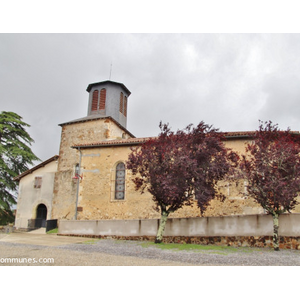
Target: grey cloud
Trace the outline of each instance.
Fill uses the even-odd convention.
[[[85,116],[87,112],[88,94],[85,87],[90,83],[109,79],[111,63],[112,67],[111,80],[124,83],[132,93],[129,98],[128,119],[128,130],[137,136],[150,136],[157,135],[159,121],[169,122],[173,129],[183,128],[190,123],[196,124],[202,120],[225,131],[256,130],[259,119],[277,121],[282,128],[290,126],[295,130],[299,130],[299,110],[298,106],[300,63],[300,34],[295,34],[0,34],[0,96],[1,110],[10,110],[18,113],[31,125],[30,132],[35,141],[33,149],[40,158],[46,159],[59,152],[60,128],[57,124]]]

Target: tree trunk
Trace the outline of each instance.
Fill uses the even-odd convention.
[[[162,210],[161,213],[161,218],[160,223],[157,234],[155,241],[155,243],[161,243],[162,241],[162,239],[165,227],[169,213],[166,211]]]
[[[273,247],[275,251],[279,251],[279,239],[278,235],[279,225],[279,214],[275,213],[271,216],[273,216]]]

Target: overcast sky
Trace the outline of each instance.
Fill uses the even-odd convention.
[[[88,94],[86,90],[88,84],[109,79],[112,64],[111,80],[124,83],[131,92],[129,99],[127,129],[137,137],[156,136],[159,132],[159,121],[168,122],[174,131],[191,123],[196,125],[202,120],[224,131],[240,131],[255,130],[258,126],[258,120],[271,120],[284,129],[300,130],[300,34],[294,34],[0,34],[0,95],[1,111],[13,111],[22,116],[25,122],[31,125],[29,131],[35,142],[32,147],[35,154],[43,160],[47,159],[59,152],[61,128],[58,124],[88,115],[87,114]]]

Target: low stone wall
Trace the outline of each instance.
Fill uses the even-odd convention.
[[[13,232],[13,225],[2,225],[4,226],[0,226],[0,233],[4,233],[8,234]]]
[[[272,217],[268,215],[248,215],[246,216],[208,217],[198,218],[187,218],[169,219],[167,222],[164,237],[164,242],[173,243],[189,243],[209,245],[209,244],[239,246],[266,247],[273,247],[272,241],[273,229]],[[61,235],[80,236],[106,238],[111,237],[119,239],[142,240],[150,240],[154,241],[160,221],[159,219],[149,219],[145,220],[90,220],[86,221],[64,220],[60,220],[58,234]],[[290,215],[280,215],[279,222],[280,248],[296,249],[300,249],[300,214],[292,214]]]
[[[212,237],[196,237],[176,236],[178,237],[170,236],[163,236],[163,243],[191,244],[208,245],[230,246],[235,247],[254,247],[261,248],[268,247],[273,248],[273,236],[262,236],[258,237],[250,236]],[[155,236],[111,236],[91,235],[69,234],[57,234],[64,236],[73,236],[91,238],[111,238],[121,240],[129,240],[148,241],[155,242]],[[280,249],[289,249],[300,250],[300,237],[279,237],[280,241],[279,246]]]

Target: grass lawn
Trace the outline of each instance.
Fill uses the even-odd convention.
[[[259,248],[241,247],[237,248],[238,247],[225,246],[211,245],[189,244],[164,243],[156,244],[153,242],[141,242],[140,246],[145,247],[155,247],[159,248],[163,250],[186,251],[200,252],[205,251],[215,254],[226,255],[230,253],[237,252],[259,252],[268,250],[272,251],[272,249],[266,249],[265,247],[263,251],[261,248]]]
[[[58,228],[53,229],[52,230],[45,232],[48,234],[58,233]]]

